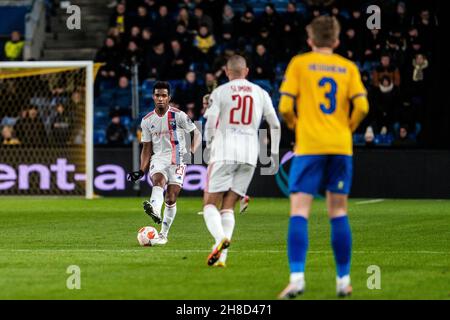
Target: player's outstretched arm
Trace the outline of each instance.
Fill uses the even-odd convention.
[[[366,95],[361,94],[361,95],[356,96],[353,100],[353,109],[350,120],[350,127],[352,132],[354,132],[358,127],[361,122],[365,117],[368,114],[369,108],[368,100]]]

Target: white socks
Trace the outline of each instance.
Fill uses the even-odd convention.
[[[224,230],[222,226],[221,216],[216,206],[210,204],[205,206],[204,206],[203,210],[204,214],[203,214],[206,226],[213,237],[214,237],[216,244],[220,242],[222,239],[226,237],[225,234]]]
[[[167,238],[170,227],[172,223],[175,218],[177,210],[176,203],[172,205],[165,204],[164,216],[161,229],[161,233]]]
[[[227,239],[231,240],[235,224],[235,220],[234,211],[230,209],[225,209],[220,212],[221,214],[221,221],[225,236]],[[226,250],[223,250],[221,256],[220,255],[219,261],[225,263],[227,256],[228,249],[224,249]]]
[[[161,215],[161,208],[164,201],[164,189],[158,186],[154,186],[152,189],[151,197],[150,198],[150,202],[153,207],[154,210],[160,215]]]
[[[290,274],[290,283],[298,283],[303,282],[304,284],[304,272],[294,272]]]

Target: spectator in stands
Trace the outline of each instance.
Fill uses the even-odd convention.
[[[224,42],[230,42],[235,36],[238,27],[237,23],[238,23],[237,17],[234,12],[232,7],[228,4],[226,4],[223,8],[223,12],[222,17],[221,24],[217,25],[217,26],[220,31],[216,34],[221,34],[223,39],[224,39]]]
[[[216,58],[213,63],[212,68],[212,70],[216,79],[217,79],[219,83],[227,82],[227,78],[225,72],[225,67],[227,62],[229,58],[235,54],[235,51],[229,48],[225,48],[224,52],[218,56]]]
[[[161,5],[158,11],[158,15],[155,20],[154,25],[154,30],[155,34],[157,34],[160,39],[164,39],[167,40],[170,36],[173,24],[173,23],[168,13],[168,9],[166,5]]]
[[[1,137],[0,146],[7,146],[16,145],[20,144],[20,141],[15,137],[14,130],[12,126],[3,126],[2,130],[1,131]]]
[[[57,104],[55,109],[56,113],[54,117],[51,122],[51,132],[52,140],[56,146],[60,147],[69,144],[70,142],[71,131],[72,127],[71,122],[71,118],[62,103]]]
[[[148,11],[146,7],[142,5],[139,5],[137,11],[137,16],[133,19],[132,24],[135,26],[137,26],[142,30],[146,28],[150,28],[152,24],[152,18],[148,13]]]
[[[341,48],[340,53],[345,57],[351,60],[360,62],[362,59],[362,52],[363,50],[361,40],[353,28],[348,28],[342,36]]]
[[[109,22],[110,27],[116,27],[121,35],[125,34],[128,29],[128,23],[129,23],[128,19],[129,19],[126,13],[126,8],[125,3],[119,3],[116,7],[116,9],[110,19],[110,24]]]
[[[374,97],[372,101],[375,109],[376,124],[378,125],[378,129],[381,133],[381,131],[386,132],[390,129],[393,123],[393,118],[399,107],[400,100],[399,95],[398,88],[396,88],[391,80],[388,76],[384,76],[380,82],[377,89],[373,92]]]
[[[196,110],[196,105],[199,105],[201,90],[200,86],[198,85],[195,72],[190,71],[186,74],[185,79],[180,85],[178,89],[175,93],[175,100],[181,107],[190,117],[190,118],[194,118],[197,113]]]
[[[201,95],[203,96],[207,94],[210,94],[218,85],[216,78],[212,72],[208,72],[205,74],[204,85],[202,89],[202,93]]]
[[[368,147],[374,147],[375,145],[375,135],[371,126],[369,126],[368,128],[367,126],[364,136],[365,146]]]
[[[17,137],[22,144],[29,147],[47,147],[47,138],[44,125],[40,118],[38,116],[38,111],[35,106],[31,106],[27,111],[25,117],[18,119],[14,128],[16,132]]]
[[[422,54],[417,54],[413,60],[409,68],[408,73],[407,88],[405,91],[407,92],[407,96],[410,97],[411,106],[410,106],[412,110],[408,111],[412,114],[415,122],[419,124],[423,124],[425,110],[428,100],[427,98],[430,84],[429,65],[427,58]]]
[[[260,27],[264,27],[269,30],[270,34],[278,34],[280,31],[280,17],[273,3],[267,3],[263,12],[260,18],[259,25]]]
[[[115,78],[117,75],[118,67],[120,63],[121,58],[120,53],[116,48],[114,40],[109,36],[105,41],[104,45],[98,52],[95,58],[95,61],[105,63],[99,70],[99,74],[101,77],[106,79],[111,78]]]
[[[391,64],[391,59],[389,55],[384,54],[381,56],[380,65],[373,71],[372,78],[374,87],[378,87],[382,78],[387,77],[391,83],[393,83],[397,88],[400,84],[400,74],[399,69]]]
[[[408,130],[408,126],[406,125],[401,125],[398,134],[398,138],[394,140],[392,145],[395,147],[405,147],[403,148],[413,147],[417,144],[416,143],[415,141],[409,137]]]
[[[72,92],[70,101],[68,102],[67,107],[66,109],[68,113],[72,115],[77,113],[78,111],[83,110],[84,110],[85,106],[84,98],[81,92],[77,90],[76,90]]]
[[[286,12],[282,15],[281,24],[281,47],[285,50],[281,50],[280,62],[288,62],[291,58],[293,56],[297,54],[300,48],[306,41],[304,32],[300,32],[300,29],[304,26],[300,24],[302,20],[297,12],[295,2],[291,1],[287,3]]]
[[[107,145],[111,147],[117,147],[124,146],[128,135],[128,132],[124,125],[121,124],[121,120],[119,114],[118,115],[117,113],[112,115],[111,122],[108,126],[106,130],[106,135]]]
[[[197,48],[195,58],[197,62],[206,62],[210,65],[212,63],[214,51],[214,47],[216,43],[215,38],[206,24],[200,26],[198,33],[194,40],[194,47]]]
[[[136,45],[140,47],[142,39],[141,34],[141,29],[137,26],[132,26],[130,32],[129,37],[127,37],[128,43],[131,41],[135,42]]]
[[[249,43],[257,36],[258,32],[258,27],[253,10],[251,7],[247,7],[247,8],[240,19],[239,26],[239,35],[240,35],[239,39],[243,39],[245,42]]]
[[[362,32],[362,31],[366,30],[366,21],[362,15],[360,9],[358,8],[353,8],[351,12],[351,15],[350,19],[343,25],[348,29],[353,29],[358,32]]]
[[[161,40],[155,40],[153,45],[152,50],[149,55],[145,56],[144,62],[146,67],[147,73],[147,77],[151,79],[165,80],[167,73],[169,65],[169,58],[165,48],[164,42]]]
[[[262,27],[259,31],[259,32],[254,41],[256,43],[263,44],[267,51],[269,55],[273,57],[278,60],[279,54],[279,48],[278,41],[277,39],[278,35],[272,35],[266,27]],[[283,48],[282,52],[285,49]]]
[[[144,28],[142,31],[140,44],[140,48],[144,57],[148,55],[149,55],[152,50],[153,44],[153,33],[151,29],[149,28]]]
[[[14,30],[11,34],[11,39],[5,43],[4,50],[4,52],[6,60],[11,61],[19,61],[23,59],[22,56],[24,44],[24,40],[21,40],[21,36],[19,32]]]
[[[194,10],[194,25],[195,29],[193,30],[199,30],[202,26],[206,26],[210,33],[213,33],[214,29],[214,24],[212,18],[208,15],[204,13],[204,9],[199,5],[197,5]]]
[[[384,36],[379,29],[372,29],[369,33],[365,39],[366,39],[363,62],[373,62],[378,61],[381,55],[381,51],[385,48],[385,41]]]
[[[181,7],[179,10],[178,14],[176,17],[175,22],[177,25],[181,23],[189,30],[194,30],[194,27],[195,23],[193,17],[191,17],[187,8],[188,7]]]
[[[192,51],[193,42],[193,38],[192,36],[188,31],[185,24],[181,22],[176,25],[176,29],[173,37],[177,39],[180,43],[182,47],[186,52],[189,55]]]
[[[391,58],[394,61],[401,65],[403,62],[404,52],[406,49],[406,40],[401,31],[402,30],[396,29],[391,29],[387,38],[386,43],[386,52]]]
[[[210,94],[207,94],[203,96],[202,101],[202,108],[201,108],[199,120],[202,124],[203,127],[206,122],[206,120],[205,113],[209,106],[209,102]]]
[[[431,16],[430,10],[425,8],[420,11],[419,17],[417,21],[416,25],[419,33],[423,39],[423,44],[422,42],[423,49],[427,52],[431,51],[435,37],[437,24],[435,15]]]
[[[411,17],[408,13],[404,2],[399,2],[397,5],[396,10],[391,19],[390,24],[394,30],[395,29],[399,30],[402,32],[406,32],[409,27],[410,27],[411,23]]]
[[[119,79],[118,84],[118,88],[114,90],[114,92],[112,98],[112,106],[116,109],[120,109],[124,112],[128,112],[129,113],[131,108],[132,100],[131,85],[130,87],[129,79],[125,76],[121,76]]]
[[[120,55],[124,49],[125,44],[123,43],[125,42],[123,38],[125,38],[120,32],[118,28],[116,27],[110,27],[108,30],[107,37],[112,38],[114,41],[114,46],[116,50]]]
[[[143,60],[142,53],[142,52],[138,46],[135,42],[136,41],[130,41],[128,44],[127,49],[124,54],[124,58],[121,65],[123,69],[123,73],[129,73],[130,67],[135,63],[136,63],[140,66]]]
[[[252,72],[251,77],[254,79],[263,79],[273,81],[275,75],[273,69],[274,63],[271,56],[267,52],[266,47],[262,44],[257,44],[254,55],[252,61],[252,69],[251,67]]]
[[[189,67],[190,62],[186,53],[177,39],[172,39],[170,45],[169,57],[170,65],[168,75],[168,79],[182,79],[186,73]]]

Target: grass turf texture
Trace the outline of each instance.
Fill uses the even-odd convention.
[[[254,199],[245,215],[236,214],[236,227],[229,253],[227,269],[208,268],[205,261],[213,242],[201,216],[196,214],[201,208],[201,199],[179,198],[177,216],[171,231],[168,244],[163,247],[139,247],[135,236],[140,227],[152,224],[141,208],[141,198],[84,200],[69,199],[2,198],[0,202],[0,299],[274,299],[287,283],[288,271],[286,248],[289,202],[285,199]],[[388,200],[379,203],[357,204],[358,200],[352,200],[349,211],[353,234],[352,278],[354,293],[351,299],[449,299],[450,257],[450,201]],[[323,200],[315,202],[309,225],[310,242],[306,270],[307,291],[300,299],[335,299],[335,267],[329,240],[330,228]],[[66,289],[67,268],[70,264],[81,267],[81,290]],[[366,268],[375,264],[381,268],[381,290],[369,290],[366,285],[369,275]]]

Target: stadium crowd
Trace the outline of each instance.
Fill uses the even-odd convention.
[[[246,56],[250,67],[250,79],[269,91],[277,108],[279,98],[278,89],[288,62],[296,54],[308,51],[305,27],[316,15],[329,14],[337,17],[342,27],[340,45],[336,52],[356,62],[361,71],[363,80],[368,91],[371,109],[369,114],[354,137],[355,144],[370,146],[383,145],[412,146],[419,143],[424,114],[429,107],[430,83],[433,68],[434,40],[438,23],[434,12],[426,7],[426,3],[389,1],[380,4],[382,12],[382,29],[369,30],[366,26],[366,4],[360,1],[327,1],[327,6],[312,5],[313,1],[278,1],[270,2],[254,1],[198,0],[168,1],[146,0],[112,1],[108,33],[95,58],[96,62],[105,63],[97,75],[95,89],[95,143],[119,146],[130,143],[130,133],[134,131],[131,116],[132,95],[131,64],[137,63],[139,71],[140,101],[141,117],[153,108],[151,89],[155,80],[167,80],[171,83],[173,94],[172,103],[185,112],[194,120],[202,120],[204,109],[201,98],[226,80],[224,69],[227,58],[236,53]],[[2,143],[14,143],[14,138],[21,142],[19,130],[2,126]],[[11,41],[5,45],[4,51],[16,52],[19,35],[11,34]],[[285,129],[281,146],[290,147],[292,135]],[[54,135],[47,129],[52,127],[46,117],[46,137],[50,138]],[[64,114],[67,105],[62,104],[60,108]],[[54,130],[67,130],[57,125]]]
[[[408,5],[403,2],[393,2],[388,6],[382,8],[384,28],[369,30],[366,26],[365,5],[333,0],[328,7],[309,5],[305,2],[286,1],[266,2],[262,7],[259,1],[205,1],[162,1],[118,1],[111,16],[109,29],[104,45],[98,52],[96,60],[105,64],[97,78],[106,88],[108,83],[123,92],[116,93],[108,104],[115,114],[126,115],[131,102],[130,83],[130,64],[135,61],[139,66],[139,79],[147,90],[153,80],[169,80],[174,91],[173,103],[186,112],[194,120],[201,119],[203,110],[201,100],[203,96],[225,81],[224,66],[228,57],[235,53],[243,54],[250,63],[250,78],[271,93],[276,107],[279,96],[277,92],[284,69],[292,56],[307,51],[305,27],[314,16],[328,13],[337,17],[342,26],[341,43],[336,52],[358,63],[369,94],[371,109],[370,114],[355,136],[355,142],[369,146],[380,144],[413,145],[420,134],[423,115],[427,103],[433,55],[433,37],[437,23],[434,14],[424,6]],[[147,111],[152,103],[148,99],[141,107]]]

